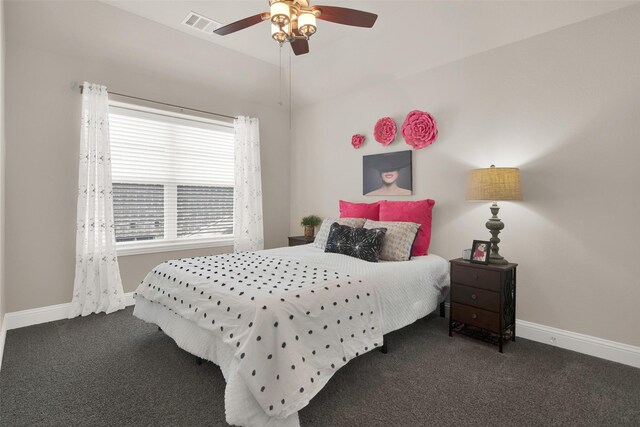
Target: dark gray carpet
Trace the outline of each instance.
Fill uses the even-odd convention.
[[[388,336],[390,350],[387,356],[375,350],[354,360],[338,372],[324,389],[300,412],[301,426],[340,426],[519,425],[524,426],[573,425],[577,426],[640,425],[640,370],[522,339],[507,345],[504,354],[499,354],[495,347],[461,336],[448,338],[446,319],[431,316]],[[133,317],[131,308],[108,316],[97,315],[8,331],[0,378],[0,424],[4,426],[201,426],[224,425],[224,380],[218,367],[210,363],[198,366],[191,355],[177,348],[173,341],[156,328]]]

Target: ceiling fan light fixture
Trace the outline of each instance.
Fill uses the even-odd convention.
[[[285,25],[281,27],[278,25],[272,23],[271,26],[271,32],[272,38],[280,44],[285,43],[283,42],[287,41],[289,30],[289,25]]]
[[[270,7],[271,22],[277,26],[281,27],[285,26],[289,24],[291,19],[291,11],[289,5],[285,2],[281,0],[272,0]]]
[[[302,12],[298,17],[297,21],[298,27],[299,32],[307,39],[316,32],[317,28],[316,17],[312,12]]]
[[[373,27],[377,18],[376,14],[359,10],[342,7],[330,6],[310,6],[309,0],[269,0],[270,12],[264,12],[238,20],[216,29],[212,32],[222,36],[234,33],[265,21],[269,21],[271,28],[271,37],[282,46],[284,42],[289,42],[295,55],[301,55],[309,53],[309,38],[317,32],[317,19],[344,25],[367,28]]]

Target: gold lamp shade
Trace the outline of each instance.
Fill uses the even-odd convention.
[[[495,201],[522,200],[522,196],[520,184],[520,176],[518,168],[496,168],[493,164],[490,168],[474,169],[469,172],[467,189],[466,200],[486,200]]]
[[[520,176],[518,168],[496,168],[493,164],[490,168],[474,169],[469,172],[467,189],[466,200],[483,200],[494,201],[490,208],[493,216],[487,221],[486,226],[492,235],[489,262],[493,264],[508,264],[507,260],[499,254],[499,247],[500,239],[498,236],[500,232],[504,227],[504,223],[498,218],[499,207],[496,202],[498,201],[517,200],[522,200],[522,195],[520,183]]]

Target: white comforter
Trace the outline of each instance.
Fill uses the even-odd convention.
[[[308,245],[257,252],[194,258],[164,262],[149,273],[137,290],[135,316],[159,324],[182,348],[220,364],[227,381],[225,403],[228,423],[245,425],[298,425],[297,411],[304,407],[340,367],[353,358],[382,344],[382,334],[400,328],[433,311],[444,297],[448,283],[448,265],[442,258],[432,255],[403,262],[374,264],[337,254],[329,254]],[[211,343],[207,346],[201,342],[207,335]],[[167,310],[178,315],[168,320]]]

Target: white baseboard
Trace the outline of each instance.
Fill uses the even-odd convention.
[[[633,346],[551,327],[522,320],[516,320],[516,327],[517,337],[523,338],[542,343],[612,361],[635,367],[640,369],[640,347]],[[2,358],[7,329],[8,330],[59,320],[66,319],[72,303],[67,303],[4,314],[4,320],[0,329],[0,367]],[[133,292],[125,294],[127,306],[134,305]],[[445,303],[447,318],[449,313],[449,304]]]
[[[7,330],[10,330],[68,318],[68,315],[71,307],[71,303],[60,304],[14,312],[6,314],[2,327]],[[133,292],[124,294],[126,306],[134,305]]]
[[[613,341],[551,327],[535,323],[517,319],[516,322],[516,336],[526,339],[608,360],[620,363],[634,367],[640,368],[640,347],[633,346]],[[450,307],[449,302],[445,302],[446,317],[449,318]]]
[[[3,355],[4,346],[6,337],[6,332],[7,330],[6,325],[7,321],[6,314],[2,320],[2,324],[0,328],[0,367],[1,367]]]
[[[8,313],[5,314],[0,331],[0,369],[2,364],[2,360],[7,330],[15,329],[60,320],[67,319],[71,307],[71,303],[60,304],[37,308]],[[126,306],[134,305],[135,301],[133,297],[133,292],[124,294]]]
[[[125,301],[125,306],[131,306],[135,304],[134,293],[135,292],[124,293]]]
[[[523,338],[593,356],[635,367],[640,369],[640,347],[633,346],[582,334],[559,329],[522,320],[516,320],[516,335]]]

